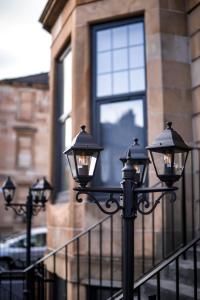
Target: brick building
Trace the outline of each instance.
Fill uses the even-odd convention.
[[[15,200],[19,202],[25,202],[29,186],[33,184],[37,178],[48,175],[48,166],[49,162],[48,157],[49,129],[49,86],[48,73],[42,73],[23,77],[1,80],[0,83],[0,158],[0,179],[1,185],[7,176],[11,176],[17,187]],[[21,230],[25,228],[25,220],[13,213],[12,208],[5,212],[3,197],[1,193],[0,216],[1,220],[0,229],[1,235],[13,233]],[[45,225],[45,213],[41,213],[37,218],[33,218],[33,226]]]
[[[189,144],[199,146],[200,78],[200,1],[196,0],[119,0],[59,0],[55,1],[49,0],[42,14],[40,19],[45,29],[51,33],[52,39],[50,83],[51,129],[51,151],[50,155],[51,169],[51,178],[56,191],[55,197],[52,204],[48,208],[48,238],[49,248],[54,249],[104,216],[96,210],[95,206],[87,202],[81,205],[76,203],[72,189],[74,185],[62,152],[71,142],[72,137],[79,131],[80,125],[86,124],[88,129],[96,138],[97,142],[105,148],[98,171],[96,184],[104,186],[111,185],[115,186],[119,184],[121,167],[117,159],[130,143],[134,137],[138,137],[143,146],[151,144],[154,139],[163,129],[166,121],[171,120],[175,127]],[[157,238],[156,242],[159,246],[161,218],[158,208],[158,217],[155,222],[157,226]],[[61,264],[57,266],[58,273],[62,278],[62,259]],[[150,169],[150,183],[156,182],[153,177]],[[180,208],[176,207],[178,221],[179,217]],[[115,226],[116,234],[119,227],[117,222]],[[149,249],[147,245],[144,251],[148,254]],[[146,235],[148,245],[149,234],[147,230]],[[140,224],[136,231],[140,234]],[[151,226],[147,219],[146,227]],[[138,257],[140,252],[136,249]]]

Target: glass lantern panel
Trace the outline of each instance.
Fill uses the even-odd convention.
[[[67,155],[69,163],[72,174],[73,177],[77,177],[76,167],[75,164],[75,160],[74,155],[75,154],[72,153],[68,154],[68,157]]]
[[[14,189],[3,189],[4,197],[6,199],[10,201],[13,199],[15,191]]]
[[[154,159],[154,163],[157,170],[158,175],[181,175],[183,170],[186,157],[186,155],[187,153],[180,152],[174,153],[172,150],[171,152],[165,153],[161,153],[153,152],[152,154]]]
[[[163,175],[170,172],[171,174],[171,169],[170,167],[169,160],[167,160],[167,156],[165,154],[156,152],[151,152],[151,153],[153,160],[156,171],[158,175]]]
[[[89,156],[87,153],[83,152],[78,154],[77,153],[76,157],[78,173],[79,176],[92,176],[94,172],[97,160],[97,156],[98,154],[97,152],[91,153]]]
[[[133,167],[133,168],[136,172],[135,177],[135,182],[140,183],[142,179],[143,169],[143,165],[138,164],[134,164]]]
[[[50,198],[51,194],[51,190],[47,189],[45,189],[43,193],[43,198],[44,196],[45,200],[48,200]]]
[[[183,170],[184,168],[187,152],[183,152],[181,153],[175,153],[174,156],[174,174],[177,175],[182,175]]]

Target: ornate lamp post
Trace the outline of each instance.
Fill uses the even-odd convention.
[[[26,237],[27,241],[26,254],[26,265],[29,266],[31,262],[31,235],[32,217],[38,214],[41,210],[45,210],[45,205],[49,198],[52,191],[52,187],[44,177],[41,181],[37,180],[29,189],[26,203],[13,203],[14,196],[16,187],[9,176],[2,185],[2,189],[5,202],[5,209],[12,208],[15,213],[20,216],[26,216],[26,220],[27,232]]]
[[[156,207],[164,195],[168,193],[172,194],[174,201],[177,188],[173,187],[173,183],[177,181],[181,178],[185,165],[188,153],[192,149],[186,145],[181,137],[177,132],[173,130],[171,122],[168,122],[167,127],[155,141],[152,146],[146,147],[150,152],[157,175],[160,180],[166,183],[166,187],[156,188],[143,187],[146,177],[149,160],[147,156],[143,153],[137,139],[135,139],[133,144],[127,151],[125,156],[120,159],[123,163],[121,188],[108,188],[86,187],[87,183],[93,178],[99,154],[102,149],[94,141],[92,136],[85,131],[85,126],[81,126],[81,130],[75,138],[71,147],[64,152],[67,156],[70,166],[73,178],[79,183],[80,187],[73,188],[77,191],[76,198],[77,201],[82,202],[81,195],[87,195],[89,200],[94,201],[102,211],[107,214],[113,214],[122,209],[123,227],[123,299],[128,300],[133,300],[134,270],[134,221],[139,211],[142,214],[150,214]],[[147,194],[158,191],[159,195],[152,208],[147,197],[141,197]],[[93,192],[108,194],[109,196],[105,203],[99,202]],[[123,204],[112,195],[121,195]]]

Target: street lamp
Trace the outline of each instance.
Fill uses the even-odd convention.
[[[2,189],[5,202],[5,206],[6,210],[11,207],[15,213],[20,216],[26,216],[27,233],[26,234],[27,243],[26,252],[26,265],[29,266],[31,262],[31,235],[32,217],[38,214],[41,210],[45,211],[45,205],[49,198],[52,192],[52,188],[49,182],[44,178],[35,182],[29,189],[27,197],[26,203],[13,203],[14,196],[16,188],[10,177],[8,177],[2,186]]]
[[[185,165],[188,153],[192,149],[185,144],[183,140],[177,132],[173,130],[171,122],[168,122],[167,127],[155,141],[152,146],[147,147],[151,154],[152,159],[158,178],[162,181],[166,183],[166,187],[155,188],[143,187],[149,161],[148,157],[142,152],[137,139],[135,139],[133,145],[126,151],[126,155],[120,159],[123,163],[121,188],[86,187],[87,183],[92,180],[99,155],[102,148],[97,145],[93,148],[94,142],[93,138],[85,130],[85,126],[81,126],[81,130],[76,137],[71,147],[64,152],[67,156],[70,165],[71,171],[75,181],[79,183],[80,187],[73,188],[77,191],[76,198],[77,201],[82,202],[82,195],[87,195],[89,200],[94,201],[102,211],[107,214],[113,214],[122,209],[123,227],[123,239],[122,243],[123,259],[123,299],[128,300],[133,300],[134,270],[134,222],[138,212],[145,215],[152,213],[164,195],[170,192],[175,200],[176,187],[173,187],[173,183],[177,181],[181,178]],[[77,157],[80,153],[76,142],[82,139],[83,134],[88,135],[88,140],[81,144],[81,153],[82,157],[81,161],[87,162],[87,168],[85,168],[87,175],[80,173],[78,169]],[[92,155],[96,150],[96,156],[95,165],[92,169],[93,171],[85,181],[83,176],[88,176],[89,164]],[[160,194],[151,207],[148,197],[142,197],[142,196],[156,191]],[[96,197],[96,193],[106,193],[110,195],[103,205]],[[119,194],[124,201],[121,201],[112,195]]]
[[[157,137],[152,145],[147,147],[150,152],[151,156],[157,176],[161,181],[165,182],[168,187],[172,186],[174,182],[178,181],[181,177],[184,169],[188,154],[191,148],[186,145],[182,138],[172,127],[172,122],[167,122],[167,128]]]

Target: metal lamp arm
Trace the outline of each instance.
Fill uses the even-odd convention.
[[[171,196],[170,202],[172,202],[176,201],[176,193],[173,191],[165,191],[157,198],[152,206],[151,206],[149,198],[144,194],[140,194],[139,193],[138,198],[140,198],[137,202],[137,211],[141,213],[143,215],[147,215],[152,213],[160,202],[163,197],[168,194],[172,195]]]
[[[82,190],[78,191],[76,195],[76,199],[78,202],[82,202],[83,200],[81,196],[81,195],[85,195],[89,196],[89,200],[95,203],[102,212],[109,215],[115,214],[117,212],[122,209],[122,207],[117,199],[113,197],[113,193],[109,193],[109,198],[104,202],[103,202],[105,205],[105,209],[99,200],[97,199],[96,198],[91,192],[84,189],[85,190]],[[114,209],[111,208],[114,206]]]
[[[7,204],[5,205],[5,209],[8,210],[10,208],[14,211],[16,215],[21,216],[26,216],[27,214],[27,204],[13,203],[9,204]],[[33,204],[32,208],[32,212],[34,216],[37,216],[40,211],[43,210],[44,212],[45,208],[43,205],[39,204]]]

